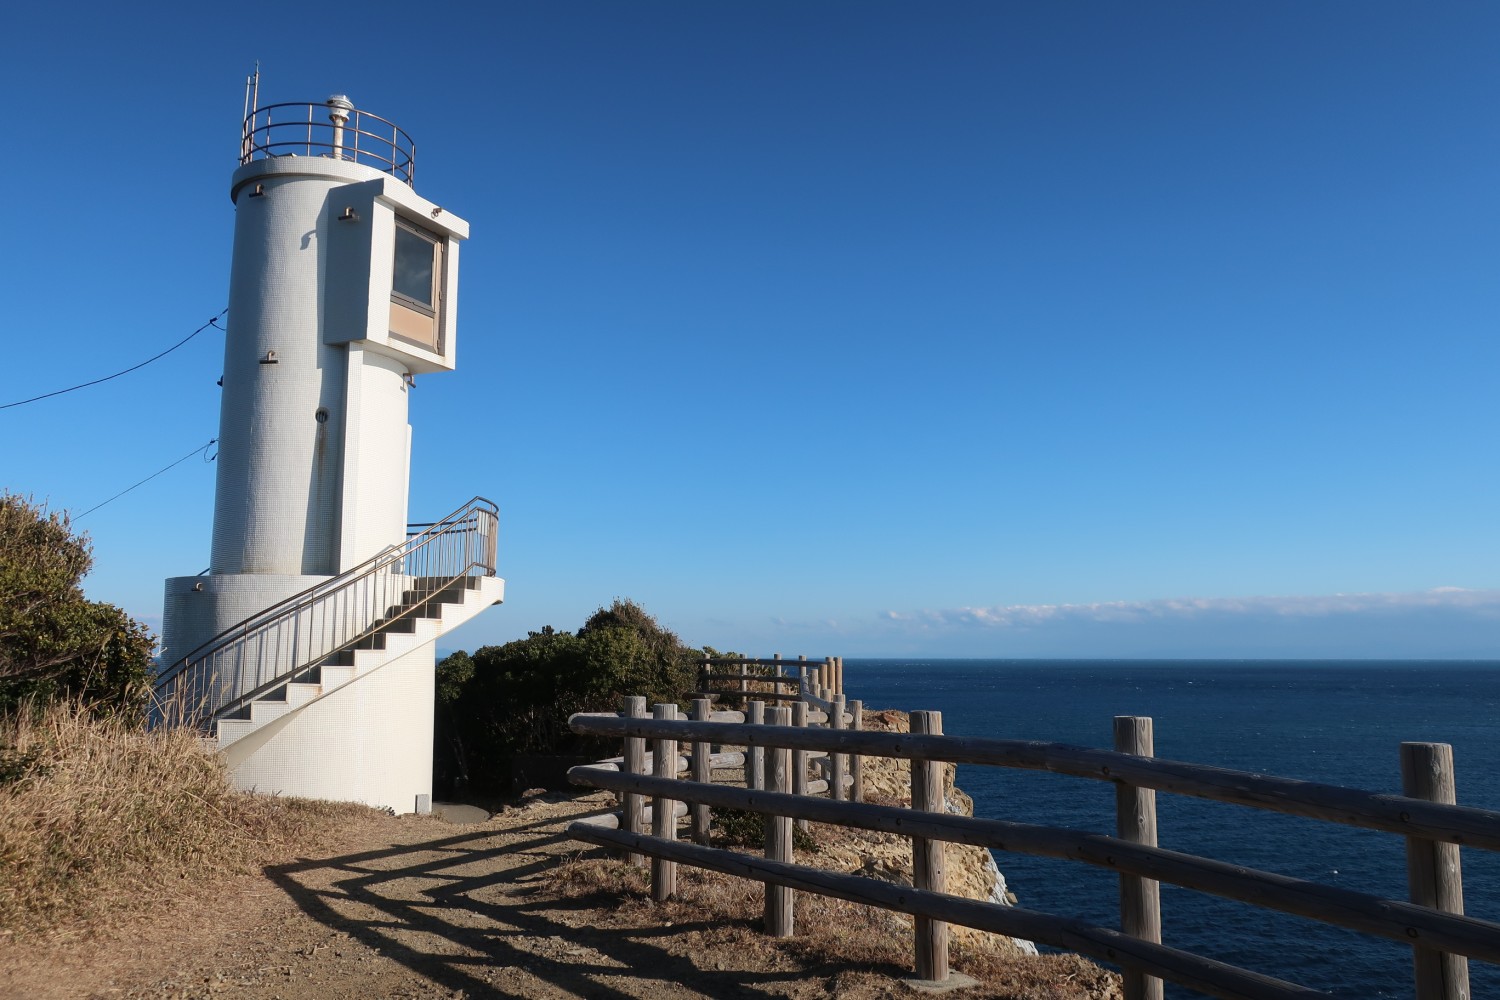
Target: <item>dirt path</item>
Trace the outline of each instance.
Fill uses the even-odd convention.
[[[714,914],[682,903],[660,908],[607,891],[566,886],[569,857],[601,855],[563,836],[567,821],[613,808],[607,795],[539,797],[479,824],[458,827],[433,819],[371,817],[349,830],[348,842],[222,886],[113,928],[97,939],[0,946],[0,997],[239,998],[261,1000],[392,997],[645,998],[656,1000],[745,997],[912,996],[897,967],[877,960],[851,973],[846,961],[770,945],[744,914],[759,888],[745,884],[700,888],[700,897],[738,897],[739,910]],[[1078,990],[1036,992],[986,989],[958,991],[951,997],[1091,997],[1081,984]],[[613,872],[624,867],[597,861],[571,867]]]

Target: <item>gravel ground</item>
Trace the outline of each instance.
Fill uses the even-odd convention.
[[[367,816],[342,831],[341,840],[248,876],[206,887],[163,887],[163,902],[102,931],[7,944],[0,938],[0,996],[41,1000],[69,997],[307,1000],[331,998],[597,997],[660,1000],[743,997],[916,997],[893,965],[855,969],[804,948],[769,946],[753,919],[675,904],[659,910],[648,902],[599,892],[559,891],[558,874],[575,858],[598,867],[602,853],[567,839],[562,831],[568,821],[614,808],[608,795],[537,796],[480,823],[459,825],[434,818]],[[1057,976],[1078,979],[1077,988],[959,990],[947,996],[1087,998],[1104,995],[1083,987],[1100,970],[1068,967]],[[759,893],[747,883],[729,893]]]

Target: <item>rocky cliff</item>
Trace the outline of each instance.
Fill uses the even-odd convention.
[[[812,864],[825,869],[861,874],[905,885],[912,885],[912,863],[910,839],[899,835],[814,824],[817,850]],[[962,844],[945,844],[948,893],[1010,906],[1016,902],[989,850]],[[911,790],[910,761],[868,756],[864,761],[864,800],[878,804],[909,806]],[[956,926],[949,931],[956,945],[1014,955],[1037,954],[1033,943]],[[865,711],[863,721],[864,729],[904,733],[910,731],[907,714],[895,711]],[[954,785],[956,766],[944,765],[945,802],[950,813],[973,815],[973,800]],[[908,919],[894,914],[892,919]]]

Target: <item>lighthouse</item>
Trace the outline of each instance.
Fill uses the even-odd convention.
[[[212,539],[207,573],[166,580],[158,696],[161,720],[200,726],[216,741],[238,786],[259,791],[365,803],[402,813],[430,808],[435,645],[439,635],[503,599],[503,582],[496,574],[497,508],[477,496],[439,519],[410,526],[407,506],[411,445],[407,402],[416,377],[449,372],[456,364],[459,247],[470,235],[466,221],[415,193],[415,145],[404,130],[336,95],[322,102],[258,106],[252,77],[231,193],[235,216]]]

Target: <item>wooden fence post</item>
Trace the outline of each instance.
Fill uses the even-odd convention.
[[[1441,843],[1416,837],[1407,837],[1408,882],[1411,902],[1456,914],[1464,913],[1459,846],[1455,844]],[[1403,794],[1409,797],[1449,804],[1457,804],[1452,746],[1439,743],[1402,742],[1400,749]],[[1418,945],[1413,947],[1413,955],[1417,1000],[1468,1000],[1470,993],[1467,957],[1432,950]]]
[[[915,962],[917,978],[941,983],[948,979],[948,923],[915,916]],[[912,837],[914,888],[942,893],[946,891],[945,842]],[[944,813],[943,766],[941,762],[913,759],[911,763],[912,809]],[[933,711],[910,712],[910,729],[913,734],[941,735],[941,713]]]
[[[763,746],[747,746],[745,756],[745,769],[746,787],[750,789],[765,789],[765,752]],[[765,720],[765,702],[758,700],[751,700],[748,706],[746,722],[752,725],[763,725]]]
[[[847,757],[844,753],[835,752],[830,755],[830,781],[832,792],[831,798],[836,801],[843,801],[848,798],[844,780],[847,769]],[[844,718],[844,697],[834,693],[830,713],[831,729],[840,730],[845,729]]]
[[[850,799],[855,802],[864,802],[863,783],[863,759],[861,754],[853,754],[850,761],[850,772],[852,781]],[[852,719],[851,724],[852,728],[857,731],[863,728],[862,713],[863,715],[862,700],[854,700],[849,703],[849,708]]]
[[[636,834],[645,834],[644,811],[644,797],[638,793],[627,792],[624,797],[624,826],[627,831]],[[624,742],[624,770],[633,775],[642,775],[646,774],[645,759],[645,740],[637,737],[627,737]],[[624,716],[638,719],[647,717],[645,697],[633,696],[625,698]],[[646,867],[646,856],[639,853],[627,853],[626,859],[629,864],[639,867]]]
[[[1161,942],[1161,923],[1159,882],[1138,876],[1120,874],[1121,928],[1124,933],[1154,943]],[[1116,782],[1117,833],[1121,840],[1154,847],[1158,845],[1157,834],[1155,791]],[[1148,717],[1119,716],[1114,718],[1114,742],[1116,751],[1141,756],[1154,756],[1153,720]],[[1125,967],[1122,971],[1124,1000],[1163,1000],[1164,981]]]
[[[676,875],[676,863],[660,858],[652,858],[652,899],[660,903],[675,895]],[[676,840],[675,802],[663,796],[653,796],[652,836],[661,839]],[[653,774],[659,778],[676,778],[677,741],[662,738],[655,741]],[[654,705],[654,719],[663,721],[677,719],[677,705],[669,703]]]
[[[738,683],[741,696],[739,699],[742,707],[748,695],[749,690],[748,677],[748,666],[742,662],[738,667],[739,679]]]
[[[790,937],[794,934],[793,891],[790,887],[767,884],[765,888],[764,919],[766,932],[774,937]],[[768,860],[793,862],[792,839],[792,820],[788,817],[769,815],[764,815],[765,833],[765,855]],[[769,790],[773,792],[785,793],[791,790],[791,754],[789,750],[779,747],[770,749],[767,769]],[[791,709],[779,706],[770,709],[770,725],[785,726],[790,724]]]
[[[792,793],[799,796],[806,795],[808,759],[806,750],[793,750],[791,759]],[[806,728],[808,724],[808,704],[800,700],[792,704],[792,726]],[[798,829],[804,833],[809,830],[809,821],[799,818],[796,823]]]
[[[702,783],[711,783],[711,744],[707,742],[694,742],[692,746],[691,781]],[[706,846],[710,844],[710,808],[704,803],[694,803],[691,808],[691,836],[696,843]],[[708,721],[712,708],[712,702],[705,698],[692,701],[692,718],[697,721]]]

